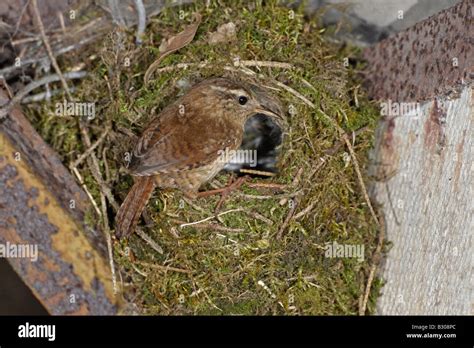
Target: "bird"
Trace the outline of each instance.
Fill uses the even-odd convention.
[[[115,236],[119,239],[130,236],[134,231],[140,217],[155,188],[180,190],[187,196],[193,198],[197,197],[199,188],[223,169],[226,163],[222,155],[224,151],[237,150],[242,142],[245,123],[252,115],[263,114],[272,118],[279,127],[285,127],[285,120],[281,102],[269,94],[263,88],[251,83],[223,77],[212,77],[195,84],[182,96],[164,108],[145,128],[134,147],[128,167],[128,171],[134,178],[134,183],[116,214]]]

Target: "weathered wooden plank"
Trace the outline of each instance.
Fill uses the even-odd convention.
[[[474,113],[474,91],[466,86],[459,99],[450,100],[442,99],[421,105],[421,117],[401,116],[390,121],[378,145],[380,159],[385,165],[377,168],[387,174],[397,172],[389,181],[376,183],[374,189],[376,200],[382,203],[386,224],[387,238],[392,244],[385,263],[382,276],[386,282],[378,303],[378,311],[382,314],[465,314],[474,314],[474,299],[473,276],[474,265],[473,250],[473,200],[472,183],[474,151],[473,123]]]
[[[85,225],[84,218],[88,205],[86,197],[52,149],[48,146],[34,130],[19,110],[15,109],[0,124],[0,245],[5,256],[10,256],[9,261],[15,270],[49,312],[53,314],[114,314],[117,309],[110,271],[105,255],[105,244],[103,236],[97,231]],[[18,257],[12,256],[11,252],[18,250],[20,245],[27,246],[30,252]],[[3,105],[6,97],[2,90],[0,98]],[[35,248],[38,252],[36,261],[33,256]]]

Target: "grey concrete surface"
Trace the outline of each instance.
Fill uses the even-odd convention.
[[[324,10],[323,22],[325,26],[338,24],[342,24],[339,34],[340,37],[351,42],[362,46],[366,46],[374,43],[392,34],[405,29],[424,19],[433,15],[446,8],[449,8],[461,0],[343,0],[312,0],[307,6],[307,10],[308,14],[313,14],[319,10]]]

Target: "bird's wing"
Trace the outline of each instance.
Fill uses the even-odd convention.
[[[200,167],[215,161],[220,154],[220,150],[231,149],[236,149],[241,145],[243,127],[231,119],[222,117],[211,117],[207,114],[195,110],[190,106],[186,106],[186,116],[179,116],[179,103],[174,103],[162,111],[157,119],[152,122],[144,131],[136,146],[132,160],[129,168],[132,175],[147,176],[178,171]]]

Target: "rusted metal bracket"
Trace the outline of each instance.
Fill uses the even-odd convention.
[[[0,256],[8,257],[11,265],[47,310],[52,314],[115,314],[117,310],[117,303],[112,284],[111,274],[105,254],[105,239],[101,233],[85,224],[85,215],[90,208],[85,194],[62,163],[57,155],[39,136],[19,109],[14,109],[0,124]],[[0,91],[0,104],[6,104],[7,98],[5,91]],[[38,253],[35,261],[35,247]]]
[[[365,73],[366,87],[371,97],[378,100],[382,99],[402,102],[421,101],[427,100],[436,96],[459,92],[459,87],[473,82],[474,52],[474,20],[473,16],[474,8],[474,0],[463,0],[458,4],[435,15],[415,25],[411,28],[386,39],[364,51],[364,57],[368,63]]]

